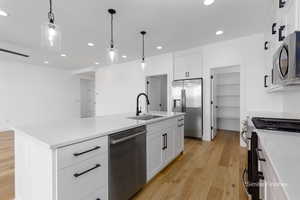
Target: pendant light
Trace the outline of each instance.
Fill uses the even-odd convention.
[[[144,70],[146,66],[145,57],[145,37],[146,31],[142,31],[140,32],[142,36],[142,57],[141,66],[143,70]]]
[[[61,32],[59,26],[58,27],[55,23],[55,19],[54,15],[53,10],[52,0],[49,0],[50,9],[49,10],[48,15],[48,19],[49,21],[43,24],[42,27],[42,46],[44,46],[50,49],[59,51],[61,48]]]
[[[107,56],[108,60],[111,64],[117,62],[118,60],[118,50],[115,48],[113,36],[114,36],[113,33],[114,29],[113,28],[113,15],[116,14],[116,10],[112,9],[109,9],[108,12],[110,14],[111,18],[111,35],[110,46],[107,51]]]

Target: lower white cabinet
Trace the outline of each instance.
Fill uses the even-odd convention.
[[[177,120],[177,127],[175,127],[175,132],[174,139],[175,143],[174,147],[175,155],[177,155],[181,153],[182,151],[183,153],[184,147],[184,118],[182,117]]]
[[[161,132],[156,132],[158,133],[154,133],[149,136],[147,136],[147,179],[148,181],[158,173],[161,169],[163,165],[164,153],[162,149],[163,147],[163,137]]]
[[[260,199],[265,200],[286,200],[288,199],[285,194],[283,188],[283,186],[279,180],[271,163],[271,161],[264,149],[263,145],[259,142],[258,147],[257,153],[259,158],[259,171],[260,171],[263,178],[260,179]]]
[[[76,199],[80,200],[81,198],[86,196],[95,191],[99,188],[103,187],[107,187],[108,181],[107,183],[108,177],[108,157],[107,154],[98,155],[90,159],[84,161],[80,163],[63,169],[58,171],[58,181],[57,185],[58,191],[58,200],[72,199]]]
[[[164,132],[165,138],[165,142],[163,150],[163,167],[169,164],[175,157],[175,150],[174,145],[175,147],[174,140],[175,142],[175,137],[176,131],[175,133],[174,127],[169,127],[171,128],[167,128]]]
[[[184,124],[183,117],[179,118],[175,118],[166,122],[159,123],[151,125],[149,125],[147,135],[147,181],[149,181],[166,166],[177,156],[183,151],[184,141]],[[180,124],[178,124],[178,120],[180,120]]]

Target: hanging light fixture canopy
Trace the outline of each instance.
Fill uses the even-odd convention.
[[[42,26],[42,46],[44,46],[52,50],[58,50],[58,52],[61,48],[61,32],[59,26],[58,27],[55,23],[55,17],[53,11],[53,7],[52,0],[49,0],[49,6],[50,6],[48,14],[48,22],[44,23]]]
[[[140,32],[142,36],[142,59],[141,66],[143,70],[144,70],[146,66],[145,57],[145,39],[146,31],[142,31]]]
[[[108,13],[110,14],[111,18],[111,24],[110,24],[111,26],[110,45],[108,49],[108,53],[107,54],[108,60],[110,63],[114,63],[117,62],[118,58],[118,51],[115,46],[114,41],[114,37],[112,36],[114,36],[113,32],[114,34],[113,23],[113,17],[116,13],[116,10],[114,9],[108,9]]]

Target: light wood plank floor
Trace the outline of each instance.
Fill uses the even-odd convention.
[[[185,152],[164,170],[160,173],[133,198],[135,200],[247,200],[243,189],[241,181],[241,174],[243,169],[246,164],[246,150],[239,147],[239,136],[237,133],[220,131],[215,140],[212,143],[188,139],[185,140]],[[14,195],[13,150],[13,135],[6,133],[0,133],[0,200],[12,200]]]
[[[0,132],[0,200],[12,200],[14,195],[14,150],[13,133],[6,132],[2,132],[1,134]]]

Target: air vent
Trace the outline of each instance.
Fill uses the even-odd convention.
[[[5,49],[0,48],[0,52],[3,52],[15,55],[25,57],[29,57],[29,55],[23,54],[18,52],[12,51]]]

